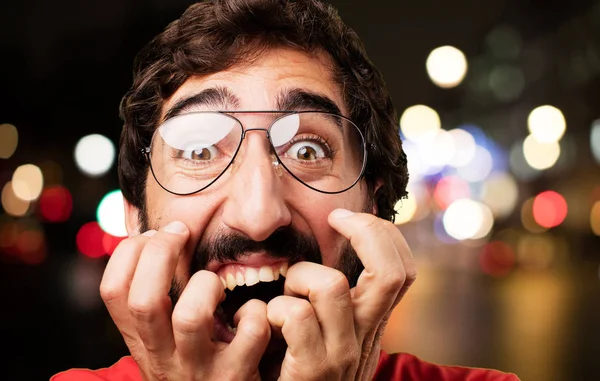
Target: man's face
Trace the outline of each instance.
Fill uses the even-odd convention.
[[[157,229],[175,220],[183,222],[190,229],[190,238],[177,266],[173,291],[175,300],[192,274],[201,269],[217,272],[227,282],[227,274],[242,274],[250,268],[258,272],[265,266],[276,272],[282,267],[299,260],[321,261],[323,265],[340,269],[351,268],[356,264],[356,257],[347,241],[330,227],[327,221],[328,214],[336,208],[373,212],[364,180],[345,192],[338,194],[324,194],[311,189],[294,179],[283,169],[274,167],[268,139],[264,131],[251,131],[246,134],[234,163],[221,178],[209,187],[195,194],[184,196],[175,195],[164,190],[151,175],[147,178],[146,193],[147,212],[141,216],[131,207],[127,207],[127,224],[130,235],[142,232],[147,229]],[[182,101],[209,89],[219,89],[220,99],[193,105],[180,112],[228,110],[279,110],[281,99],[294,92],[303,91],[331,101],[343,115],[350,115],[343,102],[341,89],[333,80],[328,59],[320,55],[312,55],[289,49],[274,49],[266,52],[252,64],[236,66],[228,70],[202,77],[194,77],[185,82],[162,107],[163,118]],[[246,129],[267,128],[273,119],[273,114],[235,113]],[[345,274],[354,277],[358,274]]]

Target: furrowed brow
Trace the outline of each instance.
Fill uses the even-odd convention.
[[[239,99],[234,95],[225,87],[214,87],[205,89],[193,95],[184,98],[175,103],[166,113],[164,120],[165,121],[173,117],[202,106],[212,106],[216,109],[230,109],[237,108],[239,104]]]

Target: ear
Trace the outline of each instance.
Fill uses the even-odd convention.
[[[372,208],[371,213],[376,216],[378,215],[378,208],[377,203],[375,199],[375,196],[380,188],[383,184],[383,180],[378,178],[375,182],[373,189],[373,193]]]
[[[128,202],[128,201],[124,199],[124,203],[125,221],[126,229],[129,237],[141,234],[140,233],[139,216],[139,210]]]

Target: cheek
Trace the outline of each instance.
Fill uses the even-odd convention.
[[[148,199],[153,201],[147,204],[149,224],[153,228],[157,229],[175,220],[178,220],[184,223],[190,231],[190,238],[187,243],[183,254],[180,258],[176,271],[176,278],[187,281],[190,261],[198,243],[202,236],[210,233],[217,225],[215,216],[222,202],[221,198],[214,193],[205,192],[201,194],[185,196],[178,196],[168,193],[161,189],[157,191],[148,187]]]
[[[299,215],[299,224],[298,228],[304,231],[308,230],[317,239],[322,256],[323,264],[330,267],[334,267],[338,262],[341,251],[347,240],[331,227],[328,222],[328,217],[331,212],[338,208],[342,208],[357,212],[364,212],[367,204],[367,194],[366,187],[362,182],[353,188],[345,193],[329,195],[315,192],[304,194],[295,203],[294,208]],[[303,224],[307,226],[300,226]]]

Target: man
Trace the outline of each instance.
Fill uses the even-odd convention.
[[[407,354],[388,355],[380,350],[380,338],[392,311],[416,277],[415,263],[404,239],[392,222],[394,202],[406,195],[407,167],[397,129],[397,117],[381,76],[368,59],[358,37],[339,18],[332,8],[315,0],[219,0],[194,4],[141,51],[136,59],[133,85],[120,104],[123,123],[119,168],[120,181],[126,202],[126,224],[129,235],[112,254],[99,289],[109,312],[132,354],[111,367],[95,371],[74,369],[55,375],[52,380],[369,380],[373,379],[516,380],[515,376],[490,370],[435,366]]]

